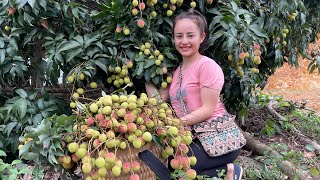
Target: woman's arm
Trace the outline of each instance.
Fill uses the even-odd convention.
[[[220,95],[220,91],[218,90],[207,88],[201,88],[201,98],[202,106],[199,108],[193,111],[189,114],[181,118],[182,123],[183,123],[186,125],[193,125],[199,122],[201,122],[207,119],[212,116],[212,114],[214,111],[218,103]]]
[[[156,98],[158,102],[163,101],[168,101],[169,97],[169,86],[165,88],[163,88],[157,89],[155,85],[151,82],[147,82],[145,85],[146,90],[148,97],[152,97]]]

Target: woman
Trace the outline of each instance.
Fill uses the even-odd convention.
[[[170,98],[171,103],[174,110],[177,115],[185,125],[195,128],[197,124],[201,123],[214,118],[228,114],[219,98],[224,82],[224,75],[220,66],[213,60],[205,56],[200,53],[201,47],[206,37],[207,23],[205,17],[197,11],[191,9],[190,11],[182,13],[176,17],[173,26],[173,37],[175,47],[182,57],[182,62],[179,67],[175,70],[170,88],[162,89],[157,90],[152,83],[147,83],[146,88],[148,95],[152,96],[159,95],[164,102]],[[210,157],[204,149],[196,137],[190,147],[192,151],[198,160],[196,165],[192,167],[200,175],[207,175],[211,177],[217,177],[217,171],[226,170],[226,180],[241,179],[242,173],[242,168],[238,165],[233,163],[240,153],[240,149],[235,150],[226,154],[216,157]]]

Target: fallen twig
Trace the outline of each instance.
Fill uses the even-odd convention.
[[[253,138],[249,133],[243,132],[244,135],[247,141],[246,147],[252,150],[255,154],[260,155],[265,155],[265,152],[270,152],[270,155],[277,157],[280,157],[281,155],[279,153],[272,149],[268,146]],[[297,168],[288,161],[277,161],[277,165],[279,168],[281,172],[282,172],[292,179],[295,179],[297,176],[300,180],[304,180],[308,178]]]
[[[319,155],[320,153],[320,145],[316,142],[313,140],[309,138],[300,131],[294,126],[292,124],[292,128],[291,128],[294,132],[300,139],[304,143],[312,145],[315,149],[315,153]],[[278,112],[277,113],[273,107],[273,105],[277,105],[279,103],[276,101],[270,101],[268,104],[267,109],[268,107],[269,112],[281,121],[286,121],[286,119],[281,115]]]

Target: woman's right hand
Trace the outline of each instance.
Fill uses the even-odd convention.
[[[168,88],[163,88],[157,89],[157,88],[151,81],[145,83],[146,92],[148,96],[148,97],[152,97],[156,98],[158,102],[165,101],[167,101],[169,98],[169,88],[167,87]]]
[[[146,92],[148,96],[148,97],[152,97],[158,94],[159,94],[159,92],[157,88],[156,87],[152,82],[149,81],[145,83]]]

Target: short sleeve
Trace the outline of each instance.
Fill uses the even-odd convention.
[[[201,64],[199,75],[199,79],[200,87],[201,88],[205,87],[208,88],[219,90],[221,91],[223,87],[224,81],[224,75],[222,70],[220,66],[213,60],[207,60]]]

